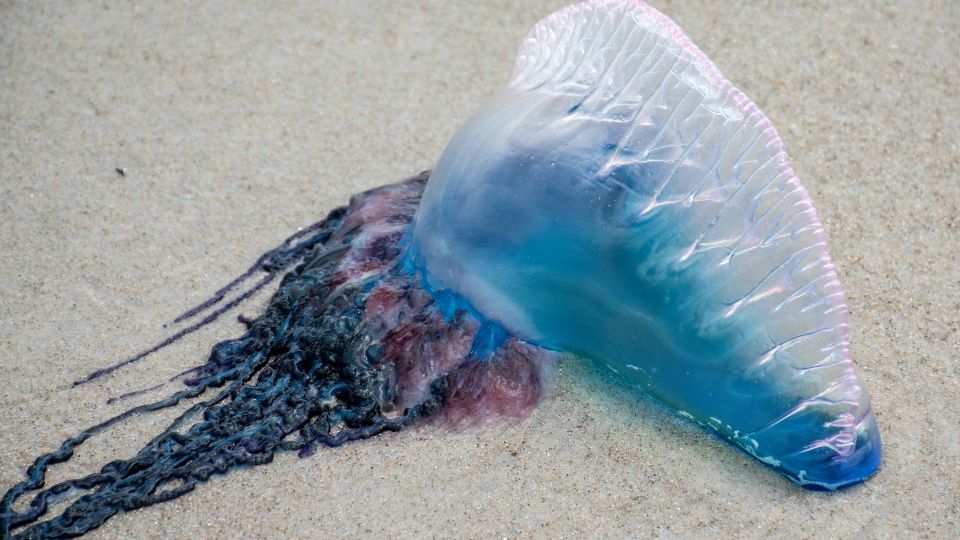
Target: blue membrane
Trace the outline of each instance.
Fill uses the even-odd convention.
[[[450,288],[438,288],[432,284],[428,274],[418,267],[412,249],[409,249],[409,233],[400,243],[405,249],[398,262],[398,269],[401,274],[411,276],[418,280],[421,287],[433,298],[434,304],[443,316],[446,323],[451,324],[459,312],[465,312],[480,324],[473,338],[471,347],[468,357],[475,360],[485,360],[491,358],[494,353],[512,336],[497,319],[491,319],[479,311],[465,296]]]
[[[607,1],[578,4],[542,21],[523,45],[511,84],[481,108],[450,141],[433,172],[417,212],[408,257],[439,297],[467,303],[483,320],[496,321],[507,332],[547,348],[570,352],[604,364],[628,383],[642,389],[802,485],[814,489],[835,489],[858,483],[878,470],[881,442],[868,395],[853,369],[847,337],[847,309],[814,208],[791,168],[776,132],[754,105],[729,84],[669,20],[638,2]],[[583,47],[585,36],[606,46]]]

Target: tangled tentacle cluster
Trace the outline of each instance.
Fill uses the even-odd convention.
[[[465,308],[444,309],[399,262],[403,239],[427,179],[425,174],[359,195],[344,207],[264,255],[248,272],[178,318],[179,322],[208,313],[193,327],[211,322],[293,265],[261,316],[249,322],[244,336],[215,345],[207,362],[190,371],[186,388],[156,403],[135,407],[64,442],[58,450],[42,456],[27,470],[27,479],[8,490],[0,503],[0,534],[33,538],[77,536],[97,527],[113,515],[179,497],[211,477],[238,467],[269,463],[277,451],[297,450],[302,457],[312,454],[319,445],[330,447],[400,429],[445,410],[439,417],[454,426],[478,424],[492,417],[522,418],[537,404],[549,380],[552,354],[507,336],[482,358],[473,343],[487,323]],[[92,436],[135,415],[167,408],[199,396],[212,388],[221,388],[212,397],[192,405],[132,458],[110,462],[98,472],[43,488],[48,467],[71,458],[74,449]],[[116,366],[93,373],[87,381],[139,359],[189,333],[182,330],[170,339]],[[74,499],[61,514],[41,522],[51,504],[70,497]],[[267,275],[228,301],[226,297],[258,271]],[[22,511],[13,510],[15,503],[31,492],[33,496]]]

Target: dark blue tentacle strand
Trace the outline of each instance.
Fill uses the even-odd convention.
[[[345,284],[335,280],[337,268],[357,231],[339,228],[346,210],[338,209],[308,233],[295,235],[264,256],[242,276],[179,318],[188,319],[210,311],[199,324],[228,310],[260,283],[228,300],[224,300],[256,271],[266,271],[269,277],[297,265],[285,275],[262,316],[250,321],[243,336],[216,344],[206,363],[189,372],[188,387],[156,402],[131,408],[64,441],[57,450],[40,456],[26,471],[26,479],[9,489],[0,500],[0,538],[57,538],[79,536],[97,527],[118,512],[133,510],[175,498],[194,489],[198,483],[237,467],[269,463],[277,451],[294,450],[309,456],[318,445],[333,446],[400,429],[439,410],[446,395],[445,379],[435,379],[420,402],[393,416],[386,416],[383,395],[391,395],[389,378],[367,358],[371,331],[361,317],[373,284],[385,278],[381,274]],[[192,404],[131,458],[112,461],[95,473],[43,487],[49,467],[69,460],[75,449],[94,436],[134,416],[165,409],[198,398],[212,387],[221,389],[207,399]],[[67,500],[67,507],[58,515],[47,517],[51,505]],[[16,504],[29,494],[33,497],[21,504]],[[417,180],[421,190],[426,177]]]
[[[187,336],[218,320],[220,316],[230,311],[273,282],[284,272],[289,270],[317,245],[323,245],[340,224],[345,213],[345,207],[339,207],[331,212],[325,219],[309,226],[284,240],[281,244],[260,256],[254,264],[238,277],[217,291],[207,299],[182,313],[173,320],[173,324],[186,321],[207,312],[201,319],[183,328],[152,346],[134,355],[114,364],[94,371],[73,383],[76,387],[112,373],[121,368],[139,361],[177,342]],[[226,296],[258,273],[266,273],[261,278],[228,300]]]

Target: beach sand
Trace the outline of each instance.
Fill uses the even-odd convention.
[[[960,532],[960,114],[960,5],[955,2],[698,2],[656,1],[653,5],[678,22],[729,79],[760,105],[782,135],[795,167],[820,212],[851,308],[851,338],[859,374],[871,392],[886,446],[882,471],[863,485],[835,494],[807,492],[683,419],[619,386],[581,361],[567,359],[554,391],[530,419],[515,426],[461,434],[419,428],[320,453],[307,460],[284,454],[271,464],[218,477],[178,500],[115,516],[89,537],[573,537],[956,537]],[[175,387],[109,406],[105,399],[158,382],[205,359],[212,344],[242,331],[236,322],[222,321],[155,356],[89,385],[73,389],[71,381],[143,348],[165,335],[162,324],[245,269],[256,256],[362,190],[428,169],[464,118],[508,79],[515,50],[528,28],[564,2],[303,2],[276,8],[220,2],[0,2],[0,487],[7,489],[33,460],[79,430]],[[108,460],[129,456],[164,426],[171,413],[137,419],[90,442],[51,479],[96,469]],[[264,296],[241,310],[256,314]]]

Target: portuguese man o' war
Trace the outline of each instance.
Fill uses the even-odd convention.
[[[215,345],[207,361],[182,375],[185,388],[160,401],[136,407],[84,431],[38,459],[0,501],[2,536],[58,537],[82,535],[116,514],[179,497],[213,476],[240,466],[268,463],[277,451],[312,452],[426,422],[459,429],[526,418],[548,391],[561,351],[607,366],[624,382],[636,386],[806,488],[833,490],[861,483],[878,469],[882,444],[867,393],[854,371],[847,336],[847,310],[816,211],[789,164],[777,132],[754,104],[728,82],[671,20],[637,0],[594,0],[568,7],[540,21],[521,45],[511,82],[473,115],[449,143],[432,171],[361,194],[260,257],[248,271],[176,320],[182,329],[153,348],[77,382],[82,384],[130,364],[212,322],[282,276],[277,292],[242,336]],[[132,458],[110,462],[93,474],[44,486],[47,471],[90,437],[132,417],[190,401],[190,407]],[[49,506],[68,501],[60,515],[48,516]]]

